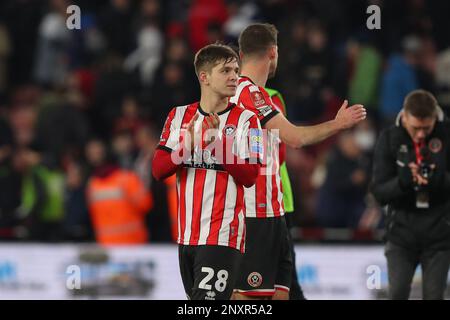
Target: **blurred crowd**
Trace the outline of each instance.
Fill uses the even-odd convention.
[[[450,20],[445,16],[450,10],[449,1],[401,0],[125,0],[96,1],[40,0],[17,0],[0,2],[0,239],[38,241],[93,241],[101,223],[96,217],[95,198],[114,197],[133,207],[129,215],[139,215],[140,242],[172,242],[176,231],[175,181],[156,182],[151,177],[151,159],[166,115],[173,106],[184,105],[199,100],[199,89],[192,63],[195,52],[204,45],[218,41],[236,46],[240,31],[253,22],[270,22],[278,27],[280,60],[277,75],[268,84],[283,93],[287,106],[288,119],[304,126],[332,119],[343,100],[366,105],[370,118],[355,128],[315,146],[287,151],[287,162],[293,186],[295,203],[294,221],[300,227],[379,229],[383,223],[380,209],[367,191],[371,170],[371,156],[380,128],[392,124],[407,93],[418,88],[427,89],[436,95],[442,108],[448,113],[450,105]],[[96,185],[96,179],[113,173],[131,180],[136,190],[146,190],[140,199],[111,191],[125,184],[121,179],[111,179],[106,187]],[[70,30],[66,27],[67,7],[76,3],[81,9],[81,30]],[[373,3],[381,7],[381,30],[367,30],[367,7]],[[108,232],[117,232],[112,225]]]

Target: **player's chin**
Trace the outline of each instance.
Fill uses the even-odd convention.
[[[228,97],[233,97],[236,93],[236,91],[237,87],[227,87],[227,89],[225,91],[225,95]]]

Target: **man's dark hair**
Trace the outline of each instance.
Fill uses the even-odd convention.
[[[223,44],[215,43],[216,44],[211,44],[204,47],[197,52],[195,56],[194,63],[195,71],[198,77],[200,71],[204,71],[211,72],[212,68],[216,66],[218,63],[222,62],[225,64],[231,62],[235,60],[239,63],[239,58],[237,53],[229,46]]]
[[[278,31],[274,25],[265,23],[259,23],[257,24],[253,24],[244,29],[241,33],[238,40],[239,44],[239,48],[241,52],[245,55],[262,54],[266,52],[271,46],[277,45],[277,39]]]
[[[404,110],[409,114],[417,118],[421,119],[428,118],[436,116],[437,112],[437,108],[438,104],[436,99],[430,92],[423,90],[415,90],[407,95],[404,101]]]

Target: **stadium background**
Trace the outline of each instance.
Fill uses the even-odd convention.
[[[255,1],[221,0],[147,0],[75,1],[9,0],[0,2],[0,299],[137,298],[164,299],[183,299],[173,232],[170,191],[174,185],[152,181],[148,161],[157,142],[162,123],[171,107],[198,100],[199,90],[192,66],[193,54],[204,45],[218,40],[235,45],[240,31],[248,24],[258,21],[274,23],[278,28],[280,57],[277,75],[268,85],[281,91],[286,101],[289,120],[299,124],[314,124],[332,118],[343,99],[365,104],[370,119],[354,129],[315,146],[286,152],[295,203],[293,236],[297,244],[297,270],[307,298],[330,299],[383,299],[386,295],[386,267],[381,245],[383,222],[382,211],[367,192],[374,139],[381,128],[392,123],[406,94],[417,87],[434,92],[447,115],[450,107],[450,22],[445,13],[450,12],[450,2],[435,0],[338,0],[265,0]],[[155,204],[146,217],[151,240],[145,246],[105,249],[95,247],[89,212],[85,199],[85,186],[92,173],[95,144],[100,142],[109,147],[123,168],[136,171],[153,195]],[[37,168],[47,173],[41,182],[50,191],[30,198],[24,190],[31,170]],[[81,30],[70,30],[66,28],[67,8],[72,3],[81,8]],[[369,30],[366,25],[368,6],[373,4],[381,7],[381,30]],[[69,290],[70,265],[80,266],[82,290]],[[367,281],[374,269],[380,272],[381,289],[369,289]],[[414,283],[413,297],[420,297],[420,273],[418,269]],[[49,203],[53,210],[44,213],[43,204]]]

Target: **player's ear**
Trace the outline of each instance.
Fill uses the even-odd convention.
[[[271,46],[268,51],[269,57],[272,60],[276,58],[277,56],[277,46]]]
[[[199,74],[199,79],[200,83],[204,84],[208,84],[209,82],[207,75],[207,72],[205,71],[200,71]]]

